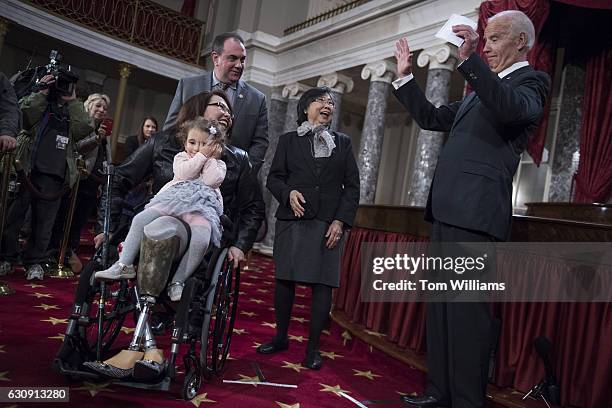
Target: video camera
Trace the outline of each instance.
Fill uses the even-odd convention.
[[[62,66],[60,62],[62,58],[61,54],[56,50],[52,50],[49,59],[49,63],[44,67],[45,69],[34,87],[33,91],[37,91],[50,88],[50,96],[68,96],[72,94],[79,78],[75,73],[70,70],[70,66]],[[47,75],[52,75],[54,78],[54,83],[50,85],[39,81],[41,77]]]

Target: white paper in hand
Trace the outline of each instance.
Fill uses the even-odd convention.
[[[461,15],[456,14],[452,14],[444,25],[435,35],[435,37],[442,39],[455,45],[459,47],[463,44],[464,40],[456,35],[452,30],[452,26],[462,24],[471,26],[475,30],[477,26],[477,23],[468,18]]]

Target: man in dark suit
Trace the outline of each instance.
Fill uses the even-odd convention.
[[[246,51],[243,40],[237,33],[226,33],[216,36],[213,42],[211,55],[214,63],[214,70],[199,76],[180,79],[163,128],[165,130],[171,127],[176,121],[178,113],[183,103],[191,97],[202,92],[217,89],[225,91],[231,102],[234,115],[234,125],[231,136],[231,144],[248,152],[250,161],[257,173],[263,162],[268,143],[268,125],[266,99],[263,93],[240,79],[243,73],[246,57]]]
[[[550,84],[548,74],[532,70],[527,61],[527,54],[536,38],[533,25],[526,15],[518,11],[505,11],[490,19],[484,33],[485,44],[484,51],[489,66],[475,53],[479,38],[478,34],[468,25],[453,26],[454,33],[465,40],[459,50],[460,63],[458,69],[474,91],[462,101],[436,107],[428,102],[412,77],[410,50],[406,38],[396,42],[398,78],[394,83],[395,94],[422,129],[449,132],[448,139],[439,156],[426,207],[426,219],[433,223],[431,241],[462,242],[504,241],[509,237],[512,212],[512,181],[530,134],[538,125],[542,117]],[[428,383],[424,396],[402,396],[403,403],[419,407],[484,407],[489,355],[492,346],[491,316],[486,303],[427,303],[427,320]]]

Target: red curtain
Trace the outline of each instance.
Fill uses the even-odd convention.
[[[591,58],[587,63],[585,82],[586,86],[584,94],[580,146],[580,160],[575,180],[576,192],[574,201],[581,203],[606,202],[612,195],[612,94],[610,90],[610,83],[612,83],[612,50],[608,49]]]
[[[479,8],[479,15],[477,33],[483,38],[488,19],[499,12],[507,10],[518,10],[523,12],[530,18],[534,25],[536,36],[536,40],[533,47],[528,55],[528,61],[533,68],[548,73],[552,79],[554,69],[553,64],[553,45],[546,41],[542,41],[538,39],[541,31],[548,17],[550,9],[550,4],[548,0],[490,0],[482,3]],[[539,128],[535,130],[530,139],[527,150],[537,165],[540,164],[546,139],[546,131],[550,107],[550,103],[548,103],[545,109],[544,116]],[[481,41],[478,47],[477,51],[484,59],[483,47],[485,42]]]
[[[609,406],[612,383],[612,348],[609,343],[612,338],[612,303],[497,303],[492,305],[493,313],[502,323],[493,383],[502,387],[511,387],[525,393],[545,375],[543,365],[534,351],[533,342],[537,336],[547,336],[552,342],[552,363],[561,388],[562,406],[592,408]],[[360,299],[361,274],[360,269],[360,251],[362,243],[381,242],[423,242],[426,238],[403,234],[357,228],[353,228],[350,233],[345,244],[341,265],[340,286],[335,295],[335,309],[342,310],[354,322],[385,335],[387,340],[410,350],[421,351],[425,349],[425,305],[421,303],[366,303]],[[543,262],[537,267],[545,272],[555,268],[558,262]],[[499,257],[498,262],[515,263],[516,259],[512,257]],[[539,280],[534,286],[550,284]]]
[[[197,3],[197,0],[184,0],[183,3],[181,10],[181,13],[186,15],[190,17],[194,17]]]

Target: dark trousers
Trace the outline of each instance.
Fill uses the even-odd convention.
[[[485,393],[487,382],[489,356],[492,345],[491,333],[492,329],[490,309],[487,303],[440,303],[427,303],[427,355],[428,375],[427,394],[444,400],[454,408],[472,408],[485,406]],[[489,242],[495,239],[486,234],[449,225],[435,221],[433,225],[430,241],[435,242]]]
[[[68,245],[66,254],[68,255],[70,250],[77,251],[80,241],[81,231],[95,210],[97,205],[96,190],[91,191],[88,185],[81,184],[77,196],[73,217],[69,234]],[[64,236],[64,229],[67,216],[69,212],[71,195],[72,194],[68,193],[62,197],[58,213],[53,228],[48,250],[54,254],[58,253]]]
[[[22,184],[21,189],[16,198],[9,207],[7,215],[7,221],[2,239],[0,258],[12,262],[17,261],[19,252],[19,232],[23,225],[28,208],[31,206],[31,234],[23,254],[23,265],[27,267],[31,265],[41,263],[46,260],[46,253],[56,215],[60,205],[61,198],[50,201],[37,198]],[[50,195],[56,195],[64,186],[63,178],[45,174],[32,172],[31,177],[32,185],[43,194]]]

